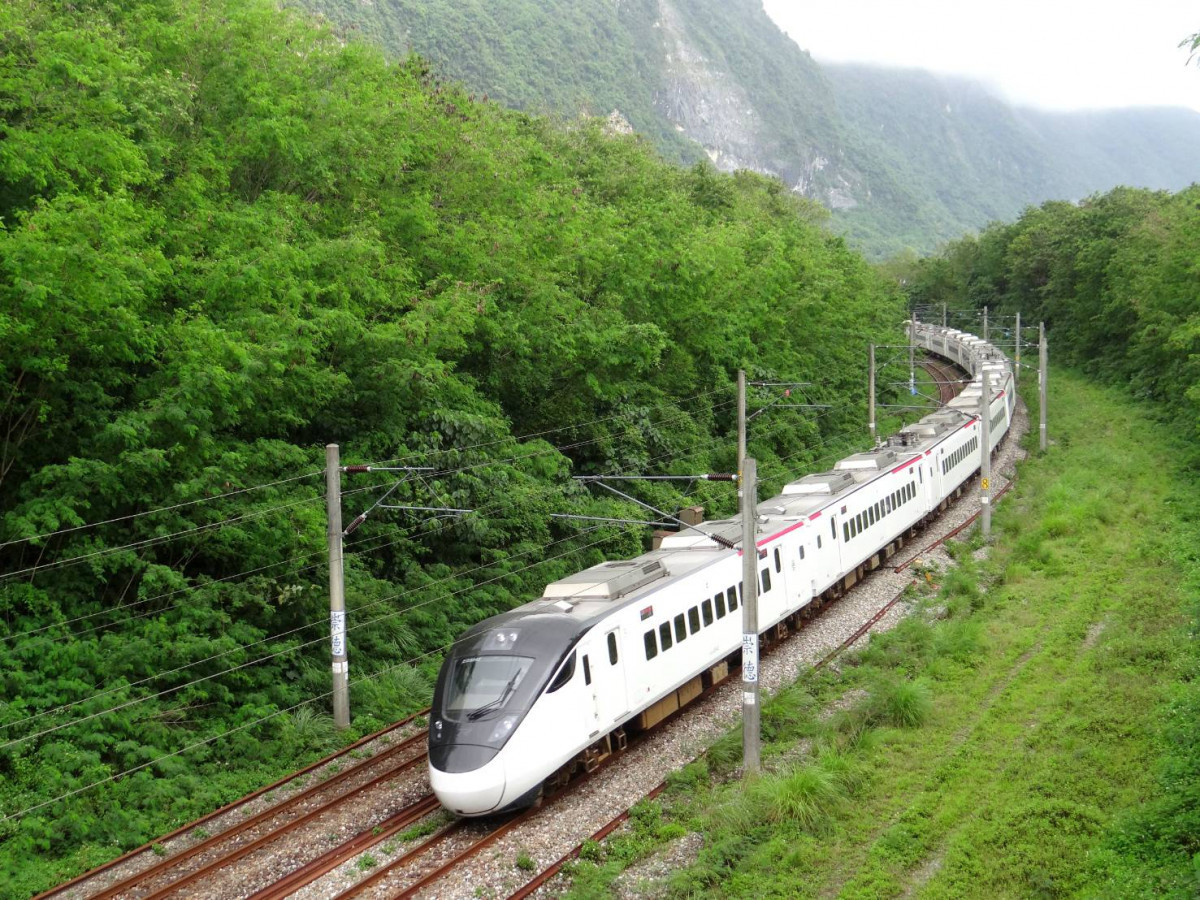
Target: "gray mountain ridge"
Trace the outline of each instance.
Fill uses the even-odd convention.
[[[1185,109],[1131,109],[1059,114],[1012,106],[977,81],[925,72],[817,62],[774,24],[754,0],[302,0],[302,6],[328,17],[338,28],[381,44],[392,56],[415,52],[429,59],[442,74],[493,100],[518,109],[563,117],[617,114],[670,158],[689,165],[706,159],[722,171],[746,168],[780,177],[792,190],[831,209],[831,227],[876,258],[906,251],[924,252],[993,220],[1014,218],[1024,207],[1050,199],[1077,200],[1120,184],[1175,191],[1200,178],[1200,113]]]

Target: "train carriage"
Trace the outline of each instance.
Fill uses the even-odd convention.
[[[549,585],[541,598],[474,626],[452,647],[439,674],[430,716],[430,781],[444,806],[461,815],[484,815],[533,803],[545,783],[578,766],[588,767],[623,743],[627,729],[649,728],[720,678],[740,651],[742,632],[742,571],[740,519],[735,517],[665,537],[660,547],[633,559],[605,562]],[[877,448],[842,459],[832,471],[804,476],[758,505],[756,527],[760,631],[768,632],[823,597],[836,597],[899,547],[912,528],[939,509],[978,470],[982,432],[978,411],[983,369],[990,379],[989,418],[993,448],[1007,433],[1014,407],[1012,366],[994,347],[969,334],[928,326],[916,327],[916,344],[961,366],[975,379],[954,402],[898,432]]]

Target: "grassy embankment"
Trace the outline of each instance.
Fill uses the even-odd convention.
[[[740,734],[727,735],[704,760],[679,773],[662,807],[639,808],[632,833],[588,851],[575,874],[574,896],[598,896],[623,865],[689,829],[706,835],[697,862],[674,875],[670,892],[679,896],[827,897],[922,897],[1191,896],[1199,883],[1189,857],[1187,773],[1193,768],[1193,729],[1177,719],[1190,703],[1197,656],[1188,638],[1198,579],[1195,484],[1174,465],[1173,437],[1132,402],[1057,372],[1051,396],[1053,445],[1049,454],[1023,463],[1018,488],[996,511],[993,548],[987,560],[975,560],[972,543],[957,545],[958,569],[933,576],[941,590],[922,599],[923,610],[833,673],[806,677],[767,706],[764,715],[766,777],[748,786],[727,779],[740,763]]]

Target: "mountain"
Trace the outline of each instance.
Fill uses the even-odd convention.
[[[1137,109],[1087,113],[1053,113],[1015,108],[976,82],[917,71],[818,63],[775,25],[755,0],[297,0],[349,33],[359,33],[397,55],[415,52],[429,59],[441,74],[494,101],[527,111],[571,118],[581,115],[608,116],[646,136],[669,159],[688,164],[707,159],[722,171],[746,168],[777,176],[794,191],[831,209],[833,226],[874,257],[909,249],[924,251],[997,218],[1012,218],[1025,206],[1053,198],[1075,200],[1120,184],[1177,190],[1200,178],[1200,114],[1184,109]]]

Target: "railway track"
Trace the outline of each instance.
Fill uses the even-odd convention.
[[[424,843],[415,847],[335,896],[335,900],[365,897],[399,899],[414,897],[430,888],[455,869],[476,857],[535,817],[544,815],[573,790],[623,759],[628,752],[636,749],[682,717],[693,712],[717,691],[740,673],[732,667],[725,678],[712,684],[692,703],[677,710],[646,731],[630,737],[626,748],[603,758],[593,770],[582,772],[571,780],[568,786],[552,794],[542,804],[510,816],[479,820],[458,819],[433,835]]]
[[[170,896],[267,845],[288,836],[330,810],[417,767],[426,757],[426,730],[415,730],[414,721],[423,713],[416,713],[179,829],[38,896],[35,900],[76,896],[100,900],[122,896],[145,898]],[[309,775],[318,779],[275,804],[266,804],[271,794],[296,786]],[[390,744],[365,759],[356,759],[356,752],[381,741]],[[208,836],[204,828],[240,814],[242,818]],[[167,847],[190,834],[201,839],[173,853]],[[265,805],[264,809],[251,813],[251,805]],[[394,737],[408,729],[415,732],[401,738]],[[352,766],[340,767],[347,760],[356,760]],[[125,868],[137,870],[126,874]]]
[[[348,866],[338,880],[315,883],[358,856],[360,864],[353,878],[376,864],[362,865],[364,853],[423,822],[440,808],[428,791],[423,768],[413,774],[399,801],[396,782],[426,761],[426,731],[418,731],[348,768],[333,773],[275,805],[252,814],[246,805],[348,755],[370,740],[377,740],[411,722],[410,718],[162,838],[39,897],[63,897],[72,886],[79,889],[72,896],[159,898],[171,896],[235,896],[274,900],[303,891],[307,897],[408,897],[429,891],[437,883],[537,817],[568,793],[564,791],[551,797],[542,809],[536,808],[504,820],[459,820],[441,825],[395,859],[345,888]],[[244,819],[93,893],[86,882],[135,856],[240,809]],[[239,874],[239,863],[289,839],[302,852],[288,854],[284,874],[273,873],[271,883],[258,883]],[[349,839],[331,845],[312,839],[332,812],[353,805],[359,807],[362,821]],[[942,403],[961,392],[961,380],[954,368],[928,361],[922,363],[937,383]],[[819,669],[860,639],[898,602],[903,590],[814,667]],[[556,872],[570,853],[514,892],[513,897],[525,897]],[[969,525],[974,516],[893,569],[898,573],[920,555]],[[648,738],[703,702],[698,700],[668,718],[643,736]],[[623,821],[622,813],[593,835],[597,841]],[[767,636],[767,646],[784,635],[774,628]],[[618,753],[601,764],[601,769],[624,756]],[[705,691],[706,696],[721,686],[718,682]]]
[[[507,900],[523,900],[532,895],[560,872],[565,865],[573,859],[579,858],[587,842],[601,842],[629,819],[634,804],[624,809],[588,837],[552,863],[542,869],[527,882],[509,895]],[[837,647],[812,666],[814,671],[824,668],[857,642],[897,604],[911,585],[916,584],[915,580],[909,582],[886,603],[869,619]],[[667,789],[667,781],[662,781],[636,802],[654,799]]]
[[[962,373],[952,365],[930,358],[925,358],[918,363],[930,376],[938,388],[940,405],[944,405],[952,400],[963,390],[964,384]]]

